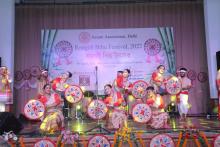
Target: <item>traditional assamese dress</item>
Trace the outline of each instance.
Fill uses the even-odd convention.
[[[152,98],[147,99],[147,104],[151,106],[152,112],[152,117],[150,122],[150,126],[153,128],[157,129],[159,128],[163,128],[167,123],[167,119],[168,121],[169,115],[165,112],[163,112],[164,107],[164,103],[162,98],[161,96],[157,94],[155,98],[154,99]]]
[[[119,92],[115,92],[117,91],[112,90],[110,96],[106,97],[104,101],[108,107],[109,110],[107,118],[108,118],[107,121],[108,126],[106,127],[110,128],[113,127],[111,128],[117,129],[121,128],[124,124],[125,121],[127,121],[127,117],[124,106],[121,105],[124,103],[124,100],[121,93]]]
[[[42,103],[44,103],[46,110],[44,117],[42,118],[43,120],[40,126],[40,128],[42,131],[51,133],[60,129],[64,127],[64,119],[61,109],[62,111],[61,99],[59,95],[55,93],[54,93],[50,95],[52,96],[47,97],[43,95],[40,96],[39,99]]]

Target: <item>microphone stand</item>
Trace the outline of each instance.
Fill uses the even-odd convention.
[[[108,134],[112,132],[107,129],[103,128],[102,124],[101,124],[99,119],[98,118],[98,122],[96,126],[84,132],[87,133],[92,132],[96,132],[97,134],[97,132],[101,133],[106,132],[104,133]],[[98,93],[98,66],[95,66],[95,79],[96,77],[95,86],[95,98],[99,100]]]

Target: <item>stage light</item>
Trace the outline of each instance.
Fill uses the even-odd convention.
[[[175,102],[176,100],[176,95],[171,95],[170,98],[171,102]]]
[[[80,104],[79,106],[78,104],[76,107],[77,110],[80,110],[81,108]]]
[[[172,101],[171,106],[175,106],[175,105]]]
[[[73,127],[72,125],[72,131],[76,132],[80,132],[78,133],[82,132],[82,128],[83,126],[79,121],[78,119],[77,122]]]

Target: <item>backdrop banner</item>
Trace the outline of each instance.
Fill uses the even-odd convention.
[[[103,94],[104,84],[111,84],[116,77],[117,71],[123,70],[127,68],[131,70],[131,74],[130,81],[143,80],[148,82],[151,75],[158,65],[163,64],[166,68],[166,74],[175,74],[176,71],[173,28],[169,27],[161,27],[159,28],[143,28],[99,29],[95,29],[71,30],[67,29],[51,30],[47,29],[41,31],[41,61],[42,67],[48,69],[51,77],[54,78],[65,71],[69,71],[73,73],[73,76],[70,82],[84,87],[88,90],[94,91],[98,89],[99,94]]]

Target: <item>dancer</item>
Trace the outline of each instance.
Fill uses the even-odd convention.
[[[39,100],[44,104],[46,109],[44,117],[41,119],[43,120],[40,126],[40,130],[44,132],[53,133],[58,130],[62,129],[64,126],[64,119],[61,109],[62,111],[62,105],[63,101],[58,94],[54,93],[51,92],[51,87],[49,84],[45,84],[43,88],[43,94],[39,96]]]
[[[124,124],[127,120],[127,118],[124,106],[123,107],[124,100],[121,93],[113,90],[111,85],[109,84],[108,84],[104,86],[104,89],[106,97],[104,101],[106,104],[108,108],[108,113],[106,119],[106,127],[110,129],[118,129],[124,126]]]
[[[220,68],[217,73],[216,82],[218,93],[218,118],[220,121]]]
[[[147,101],[146,103],[151,107],[152,113],[152,118],[150,124],[151,127],[154,128],[158,129],[159,128],[163,128],[167,127],[167,121],[169,117],[169,115],[165,112],[164,111],[164,103],[162,97],[158,94],[155,93],[155,91],[154,87],[150,86],[146,88],[147,92]]]
[[[218,92],[220,93],[220,68],[217,72],[216,83]]]
[[[127,98],[130,93],[132,88],[132,84],[129,80],[130,75],[131,73],[129,69],[124,69],[123,74],[123,88],[125,92],[124,93],[124,97]]]
[[[151,78],[150,82],[151,84],[154,88],[157,93],[162,94],[166,93],[165,86],[165,79],[164,75],[165,71],[165,66],[163,65],[159,65],[157,68],[157,70],[153,72]]]
[[[65,98],[65,91],[68,86],[67,82],[69,78],[70,79],[72,77],[72,73],[68,71],[64,73],[59,76],[53,80],[52,81],[52,89],[57,92],[61,95],[61,97],[64,101],[63,111],[65,118],[68,118],[68,112],[70,108],[70,104],[68,102]]]
[[[9,72],[7,67],[3,66],[1,66],[0,69],[0,92],[3,93],[10,93],[11,91],[10,83],[12,82],[9,76]]]
[[[64,92],[68,85],[67,82],[68,79],[72,77],[72,73],[68,71],[64,73],[63,73],[59,76],[53,80],[52,81],[52,89],[55,91]]]
[[[181,90],[179,94],[177,95],[178,99],[178,108],[180,116],[181,121],[182,119],[186,119],[189,108],[188,99],[189,91],[192,86],[191,80],[186,76],[187,70],[186,68],[180,68],[178,72],[179,73],[178,77],[181,82],[182,89]]]
[[[43,88],[45,84],[49,84],[50,80],[49,79],[48,70],[46,69],[42,69],[41,72],[40,76],[38,78],[38,92],[39,94],[43,94]]]

